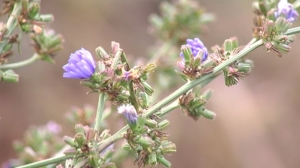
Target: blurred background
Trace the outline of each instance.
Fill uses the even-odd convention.
[[[299,37],[292,45],[291,53],[280,58],[272,53],[267,53],[265,48],[259,48],[247,56],[256,63],[253,72],[236,86],[228,87],[224,85],[223,77],[220,77],[206,87],[214,89],[214,96],[210,99],[208,109],[217,112],[217,118],[213,121],[202,118],[196,122],[177,111],[170,114],[171,125],[168,130],[170,134],[170,140],[177,144],[177,152],[166,158],[172,162],[172,168],[193,167],[217,168],[222,167],[241,168],[265,167],[280,168],[297,168],[300,164],[300,71],[300,42]],[[146,57],[149,46],[154,44],[155,40],[147,31],[149,27],[148,17],[152,13],[158,13],[160,0],[143,1],[129,0],[124,1],[116,0],[105,1],[97,0],[84,1],[80,0],[62,1],[42,1],[42,13],[52,13],[55,17],[55,21],[50,25],[54,30],[62,34],[65,39],[64,49],[55,57],[56,64],[52,65],[46,62],[40,62],[15,70],[21,77],[19,83],[0,83],[0,163],[16,156],[12,148],[12,140],[23,138],[23,132],[31,125],[42,125],[51,119],[65,126],[64,113],[74,105],[81,107],[87,103],[97,106],[97,94],[86,94],[89,89],[80,85],[79,80],[62,78],[63,71],[62,67],[67,61],[71,53],[83,47],[93,52],[96,47],[101,46],[110,51],[110,41],[117,41],[130,57]],[[216,44],[222,44],[225,39],[234,36],[238,37],[240,44],[246,44],[251,38],[252,19],[251,0],[220,0],[216,1],[200,0],[200,5],[204,6],[206,11],[214,13],[216,17],[216,21],[208,25],[208,29],[199,36],[208,48]],[[23,42],[21,49],[22,54],[13,56],[10,60],[12,62],[30,57],[33,53],[28,42]],[[129,160],[122,167],[133,167],[133,160]],[[69,132],[72,127],[63,127],[64,131]],[[294,26],[299,25],[299,20]]]

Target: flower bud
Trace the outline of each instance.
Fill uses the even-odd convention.
[[[95,49],[96,54],[100,59],[105,60],[109,59],[110,56],[108,55],[104,49],[100,46]]]
[[[141,83],[143,85],[145,93],[146,93],[151,96],[153,94],[154,90],[146,81],[142,80]]]
[[[39,14],[40,10],[40,4],[36,2],[31,2],[29,5],[28,13],[28,17],[31,19],[35,19],[38,14]]]
[[[75,142],[74,145],[80,148],[81,147],[85,144],[86,140],[84,134],[78,133],[75,135],[74,142]]]
[[[157,126],[157,122],[154,120],[150,119],[146,119],[145,125],[151,128],[156,128]]]
[[[40,15],[39,20],[43,22],[53,22],[54,20],[54,16],[51,14],[42,14],[44,15]]]
[[[157,158],[158,162],[164,166],[168,168],[172,167],[171,166],[171,163],[162,156],[158,157]]]
[[[205,109],[206,110],[201,111],[201,116],[202,114],[205,118],[209,119],[213,119],[212,120],[216,117],[216,114],[213,112],[209,110]]]
[[[133,125],[135,125],[137,121],[137,116],[138,118],[136,110],[132,105],[128,104],[126,105],[122,105],[118,107],[118,113],[123,114],[126,119],[128,123],[128,124]]]
[[[145,147],[149,147],[154,145],[155,144],[153,140],[147,137],[142,136],[138,136],[135,138],[135,142],[136,142],[140,144]]]
[[[63,139],[64,142],[72,147],[75,145],[74,140],[74,139],[68,136],[64,136]]]
[[[158,129],[160,130],[164,130],[165,129],[170,125],[170,121],[169,121],[165,119],[166,120],[161,121],[158,125]]]
[[[19,80],[19,75],[17,74],[12,70],[8,70],[4,71],[1,75],[1,71],[0,74],[0,81],[3,80],[3,81],[12,82],[18,82]]]

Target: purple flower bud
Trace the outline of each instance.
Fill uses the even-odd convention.
[[[137,120],[137,113],[135,109],[132,105],[128,104],[126,105],[122,105],[118,107],[118,113],[123,114],[126,119],[128,123],[133,124],[135,124]]]
[[[280,2],[279,2],[277,7],[277,11],[275,11],[275,16],[277,19],[280,15],[281,16],[285,17],[288,21],[293,22],[296,20],[299,15],[297,11],[294,9],[293,8],[292,4],[291,4],[286,0],[280,0]]]
[[[68,78],[87,79],[91,77],[94,74],[96,65],[95,66],[95,62],[90,52],[82,48],[83,49],[78,50],[74,53],[71,54],[67,64],[63,66],[63,68],[65,71],[63,75],[63,77]]]
[[[192,39],[187,39],[187,46],[190,47],[193,56],[196,57],[199,51],[202,50],[203,52],[202,62],[203,61],[205,61],[207,59],[208,53],[207,49],[199,38],[195,38],[194,40]],[[180,56],[184,57],[183,56],[183,53],[181,51]]]

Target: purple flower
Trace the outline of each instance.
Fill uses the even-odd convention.
[[[96,65],[95,66],[95,62],[90,52],[83,48],[81,49],[76,51],[76,52],[71,54],[67,64],[63,66],[63,68],[65,71],[63,75],[63,77],[68,78],[87,79],[91,77],[94,74]]]
[[[46,126],[46,129],[50,132],[54,134],[56,134],[60,133],[62,128],[61,127],[61,126],[53,121],[49,121]]]
[[[297,11],[294,9],[293,8],[292,4],[291,4],[286,0],[280,0],[280,2],[279,2],[277,7],[277,11],[275,11],[275,16],[277,19],[280,15],[281,16],[285,17],[288,21],[293,22],[296,20],[299,15]]]
[[[199,38],[195,38],[194,40],[192,39],[187,39],[187,46],[190,47],[193,56],[196,57],[199,51],[203,51],[203,54],[202,61],[205,61],[207,59],[208,53],[207,49],[206,48],[202,42]],[[181,51],[180,56],[184,57],[183,56],[183,53]]]
[[[126,119],[128,123],[133,124],[135,124],[137,120],[137,113],[135,109],[132,105],[128,104],[126,105],[122,105],[118,107],[118,113],[123,114]]]

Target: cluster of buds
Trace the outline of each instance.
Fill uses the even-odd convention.
[[[92,54],[88,51],[84,49],[79,50],[70,56],[69,62],[63,68],[66,72],[62,75],[67,78],[73,78],[82,79],[81,83],[86,86],[90,87],[92,90],[92,92],[103,92],[107,94],[109,100],[110,100],[117,104],[122,104],[129,103],[129,100],[133,101],[136,100],[134,105],[140,106],[143,102],[143,94],[138,93],[145,93],[151,95],[154,91],[150,85],[146,82],[148,78],[148,74],[155,69],[155,64],[151,63],[145,66],[142,65],[131,68],[130,67],[125,54],[121,48],[119,47],[119,43],[112,42],[112,51],[109,55],[101,46],[96,49],[96,53],[101,60],[97,62],[94,61]]]
[[[179,98],[179,102],[180,106],[184,113],[185,114],[190,117],[196,121],[200,118],[199,117],[203,116],[208,119],[213,119],[217,116],[216,115],[215,113],[211,111],[206,109],[206,105],[208,100],[212,95],[212,90],[208,90],[201,95],[196,95],[192,92],[191,91],[183,95]]]
[[[187,44],[182,46],[180,56],[184,59],[180,61],[177,64],[181,72],[177,72],[184,80],[189,81],[187,80],[192,80],[200,77],[203,75],[211,72],[213,67],[211,66],[211,62],[205,62],[208,57],[208,52],[206,48],[202,42],[197,38],[193,39],[187,39]]]
[[[26,131],[24,135],[23,141],[19,141],[19,140],[14,142],[13,145],[18,154],[18,159],[6,162],[5,164],[10,164],[5,166],[7,167],[14,167],[34,162],[52,157],[54,154],[62,148],[64,144],[61,142],[61,138],[60,134],[61,130],[61,126],[56,123],[50,120],[47,124],[42,126],[36,127],[33,126]]]
[[[100,135],[93,129],[88,126],[84,126],[80,124],[79,124],[75,126],[75,129],[76,133],[74,137],[74,138],[66,136],[64,138],[65,143],[69,145],[70,145],[71,148],[63,152],[67,155],[70,154],[74,154],[79,157],[77,158],[79,159],[67,161],[65,167],[100,167],[106,168],[111,167],[116,167],[113,163],[109,162],[112,156],[114,151],[113,146],[110,146],[105,149],[101,151],[98,150],[98,143],[110,137],[108,130],[104,130]],[[64,167],[61,164],[60,167]]]
[[[272,3],[261,0],[258,2],[253,2],[253,10],[255,14],[254,21],[253,36],[258,39],[263,39],[265,47],[267,48],[267,51],[271,51],[275,52],[279,56],[283,56],[281,55],[289,52],[291,47],[288,45],[293,41],[294,37],[291,35],[285,35],[286,31],[291,27],[292,23],[298,18],[299,14],[287,0],[281,0],[277,5],[276,1],[272,1]]]
[[[180,47],[183,42],[189,37],[195,36],[201,33],[205,24],[214,20],[214,16],[212,14],[206,13],[204,11],[196,1],[190,0],[179,0],[178,2],[172,3],[166,1],[162,3],[160,7],[161,9],[161,17],[155,14],[151,15],[150,20],[152,27],[152,33],[156,35],[160,39],[163,41],[172,41],[176,46]]]
[[[251,60],[243,59],[239,59],[224,69],[223,70],[225,81],[226,86],[231,86],[237,84],[240,79],[242,79],[250,73],[252,69],[253,65],[252,61]],[[211,47],[213,52],[214,53],[210,54],[210,57],[214,63],[214,66],[218,65],[224,61],[228,59],[239,52],[241,47],[239,47],[238,40],[234,37],[227,39],[224,42],[222,47],[218,46]]]
[[[128,142],[122,146],[124,150],[133,152],[138,156],[134,163],[138,165],[138,167],[143,167],[147,165],[156,166],[154,165],[161,164],[167,167],[171,166],[170,162],[165,159],[164,156],[166,154],[172,153],[176,151],[176,147],[174,143],[170,142],[168,139],[168,134],[162,131],[167,128],[167,126],[171,123],[167,120],[159,121],[160,120],[157,116],[155,117],[144,118],[142,115],[137,115],[135,108],[131,105],[123,105],[118,108],[119,113],[122,113],[127,121],[130,127],[124,137]]]
[[[95,115],[95,108],[90,105],[85,105],[83,108],[73,107],[65,114],[67,115],[65,115],[68,122],[73,125],[80,124],[85,125],[92,126],[92,125],[94,121]]]
[[[10,16],[6,24],[0,22],[0,66],[4,64],[8,63],[7,58],[13,54],[13,45],[17,44],[19,49],[19,47],[24,33],[29,33],[32,40],[32,45],[37,57],[41,59],[52,63],[54,54],[62,49],[63,40],[62,36],[49,29],[45,29],[46,24],[53,21],[53,16],[50,14],[40,14],[40,1],[30,0],[5,0],[3,6],[1,13],[1,17],[6,14],[10,15]],[[3,67],[4,71],[0,70],[0,80],[12,82],[18,82],[18,75],[13,73],[13,77],[8,79],[7,80],[7,76],[12,74],[12,71]],[[14,34],[16,28],[20,28],[19,33],[18,34]]]

